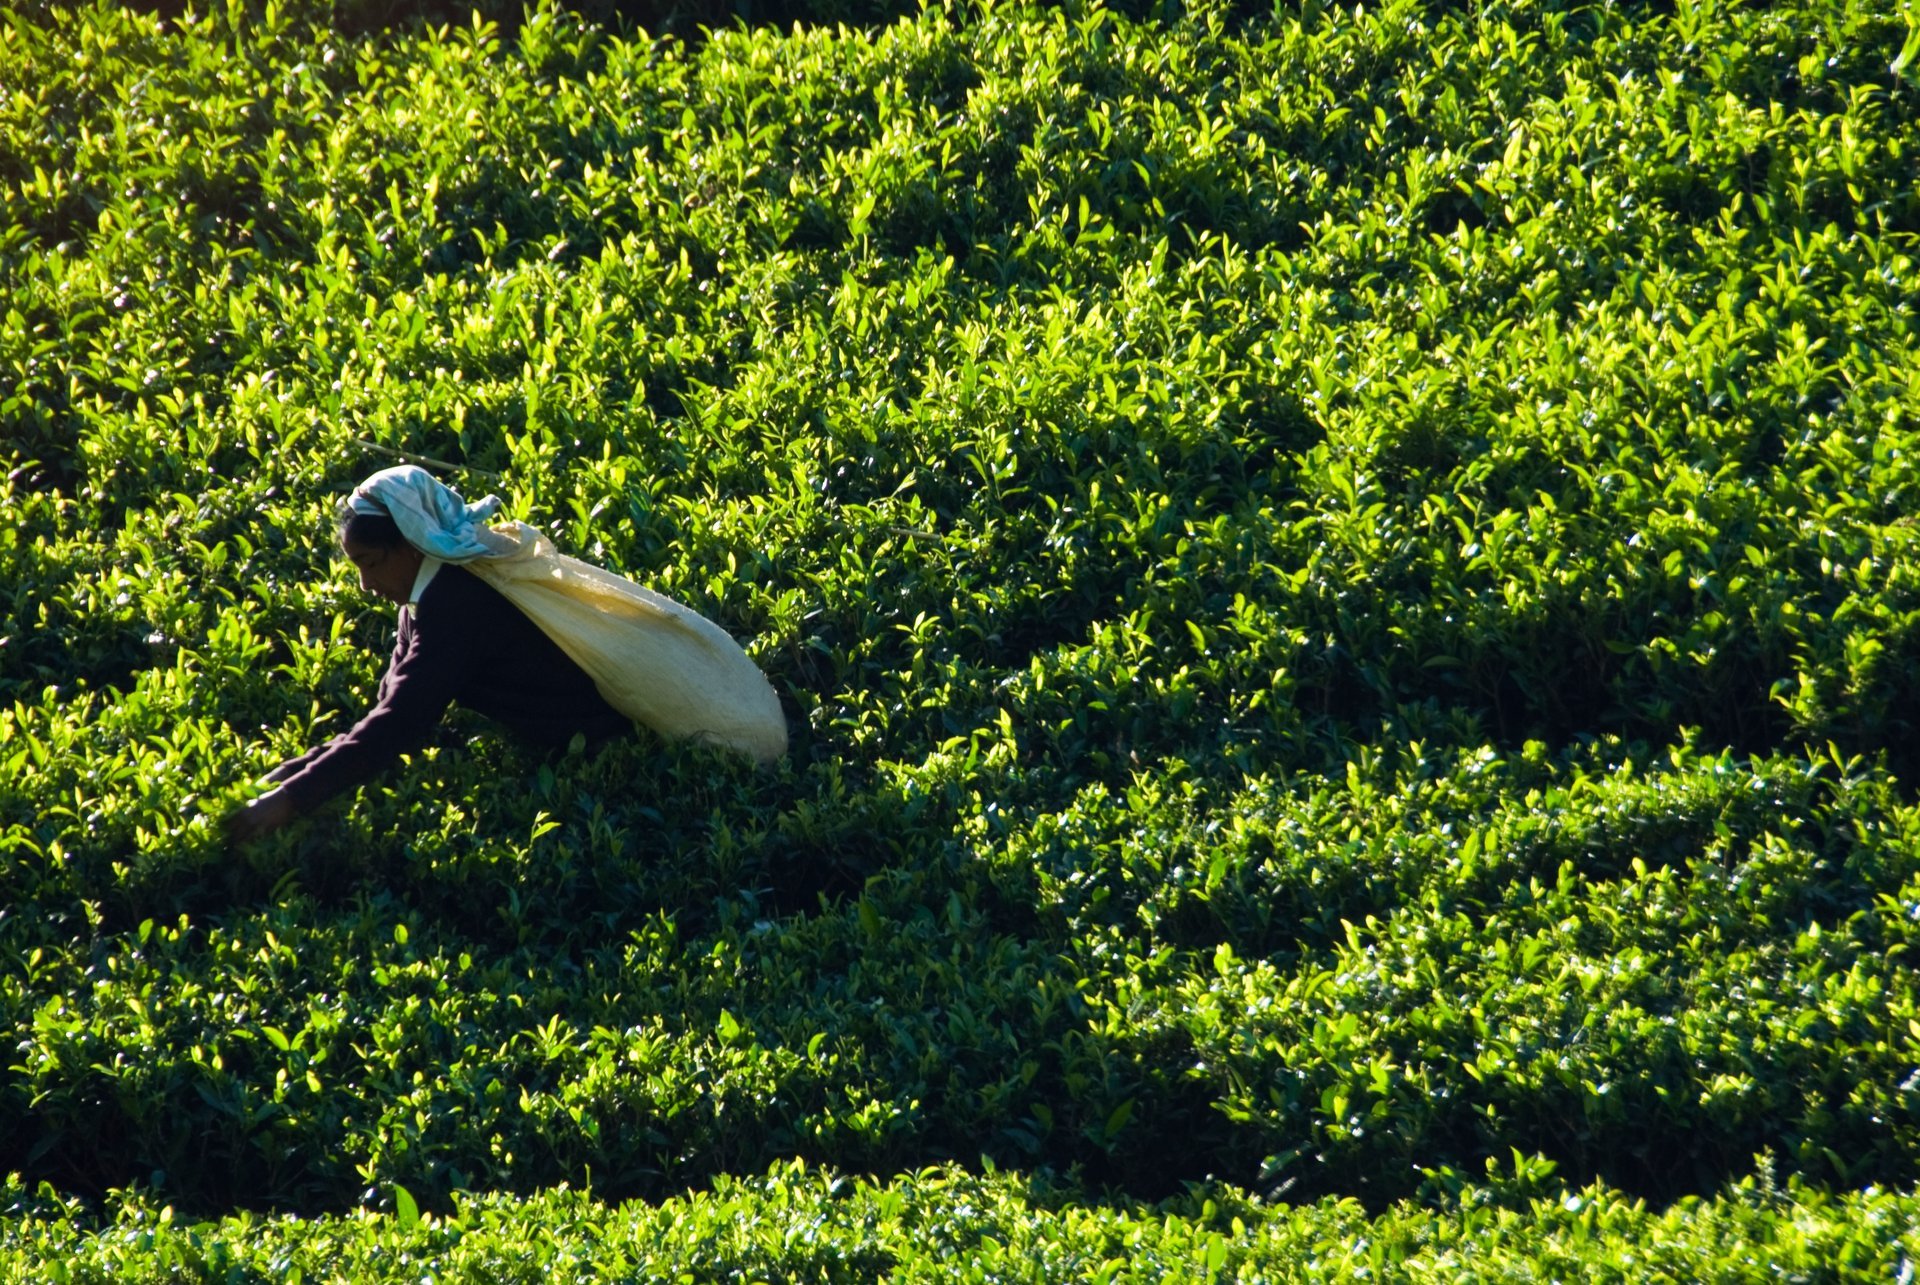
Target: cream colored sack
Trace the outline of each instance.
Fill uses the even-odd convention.
[[[787,728],[777,695],[763,674],[725,631],[696,612],[613,573],[560,553],[544,535],[523,522],[491,526],[491,533],[516,546],[508,553],[474,559],[464,564],[523,611],[593,679],[603,697],[619,711],[664,736],[722,745],[767,764],[786,753]]]

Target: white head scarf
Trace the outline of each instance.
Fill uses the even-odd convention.
[[[431,557],[458,564],[480,559],[506,557],[518,549],[520,541],[490,529],[486,521],[498,512],[503,502],[493,494],[468,505],[461,496],[418,465],[405,464],[382,470],[359,483],[349,499],[349,508],[357,514],[390,516],[408,543]]]

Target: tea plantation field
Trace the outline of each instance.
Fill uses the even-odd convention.
[[[28,1],[0,16],[0,1011],[0,1280],[1910,1279],[1920,1255],[1920,392],[1920,25],[1897,0],[921,7],[861,22],[616,35],[552,5],[439,27],[348,24],[323,0],[213,4],[212,13]],[[654,738],[542,757],[463,715],[378,782],[258,844],[229,850],[221,823],[276,763],[347,727],[372,699],[395,624],[331,549],[333,506],[358,479],[404,455],[725,625],[781,693],[794,748],[773,770]]]

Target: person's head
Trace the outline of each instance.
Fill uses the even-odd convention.
[[[356,566],[363,591],[399,604],[407,603],[424,558],[421,552],[408,543],[391,517],[384,513],[365,513],[343,506],[337,525],[337,534],[342,553]]]

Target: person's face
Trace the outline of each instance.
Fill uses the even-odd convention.
[[[404,605],[408,600],[423,559],[419,551],[405,544],[391,549],[357,543],[349,538],[342,541],[342,551],[358,570],[360,586],[364,592]]]

